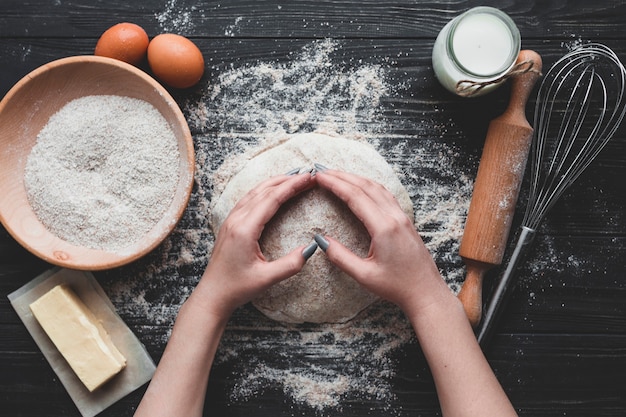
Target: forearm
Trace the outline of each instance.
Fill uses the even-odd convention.
[[[449,290],[447,295],[442,295],[439,301],[430,305],[418,313],[413,314],[409,317],[432,372],[444,416],[494,416],[501,417],[517,415],[485,358],[479,346],[460,302]]]
[[[217,348],[227,322],[227,317],[217,317],[212,314],[208,314],[204,306],[202,296],[197,293],[201,291],[199,287],[181,308],[169,341],[153,378],[134,416],[202,416],[204,401],[210,371]]]

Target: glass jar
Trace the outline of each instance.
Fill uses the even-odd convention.
[[[478,96],[493,90],[501,84],[505,76],[514,66],[521,48],[521,38],[519,30],[509,16],[496,8],[481,6],[469,10],[455,18],[446,24],[439,34],[434,45],[432,54],[433,68],[440,83],[448,90],[458,95],[465,96]]]

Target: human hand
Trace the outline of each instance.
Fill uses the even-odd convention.
[[[220,317],[227,317],[238,307],[250,301],[270,286],[299,272],[317,247],[314,243],[308,246],[300,246],[281,258],[268,262],[261,251],[258,241],[266,224],[274,215],[282,204],[299,193],[313,185],[312,176],[308,172],[302,174],[276,176],[265,181],[250,191],[238,202],[222,225],[218,233],[210,261],[197,288],[202,295],[204,304]]]
[[[414,227],[412,220],[408,218],[392,194],[382,185],[363,177],[318,166],[316,181],[319,186],[327,189],[345,202],[354,214],[363,222],[371,237],[371,243],[367,258],[357,256],[338,241],[330,237],[316,236],[316,240],[332,262],[370,291],[396,304],[407,314],[412,314],[437,301],[443,295],[449,295],[450,291],[443,281],[431,256]]]
[[[331,238],[326,239],[315,236],[318,243],[326,252],[330,260],[369,290],[395,303],[405,312],[412,324],[434,379],[444,416],[473,416],[478,415],[501,416],[517,416],[516,412],[494,374],[480,348],[460,302],[452,293],[441,277],[434,262],[410,220],[406,216],[393,196],[383,186],[365,178],[334,170],[321,169],[318,165],[316,181],[320,186],[329,190],[346,203],[356,216],[363,222],[371,237],[370,251],[366,258],[358,257],[339,242]]]

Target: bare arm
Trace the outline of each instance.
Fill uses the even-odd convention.
[[[210,371],[214,356],[227,321],[227,317],[220,317],[205,313],[203,308],[197,288],[192,295],[181,308],[170,338],[153,378],[134,416],[202,416],[204,401]]]
[[[296,273],[302,268],[313,247],[299,247],[284,257],[268,263],[261,252],[258,242],[265,225],[277,211],[281,204],[303,190],[312,185],[310,173],[298,175],[274,177],[255,188],[243,198],[231,212],[219,232],[210,261],[197,287],[181,308],[168,343],[152,380],[134,416],[202,416],[209,375],[215,354],[228,319],[237,307],[246,303],[271,285]]]
[[[315,237],[326,252],[330,260],[369,290],[398,305],[405,313],[412,324],[432,372],[444,416],[485,416],[504,417],[517,415],[492,371],[477,342],[460,302],[451,292],[441,277],[431,256],[413,225],[401,209],[394,197],[381,185],[361,177],[338,171],[322,169],[316,176],[317,183],[341,198],[364,224],[372,238],[369,254],[364,259],[357,256],[332,237]]]

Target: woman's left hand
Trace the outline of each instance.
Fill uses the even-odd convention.
[[[304,244],[283,257],[270,262],[265,259],[258,243],[266,223],[272,218],[283,203],[314,184],[310,172],[301,174],[276,176],[264,181],[249,192],[237,203],[219,230],[210,261],[200,282],[194,293],[201,293],[205,305],[213,313],[223,318],[228,318],[236,308],[250,301],[270,286],[299,272],[306,262],[303,251],[308,245]]]

